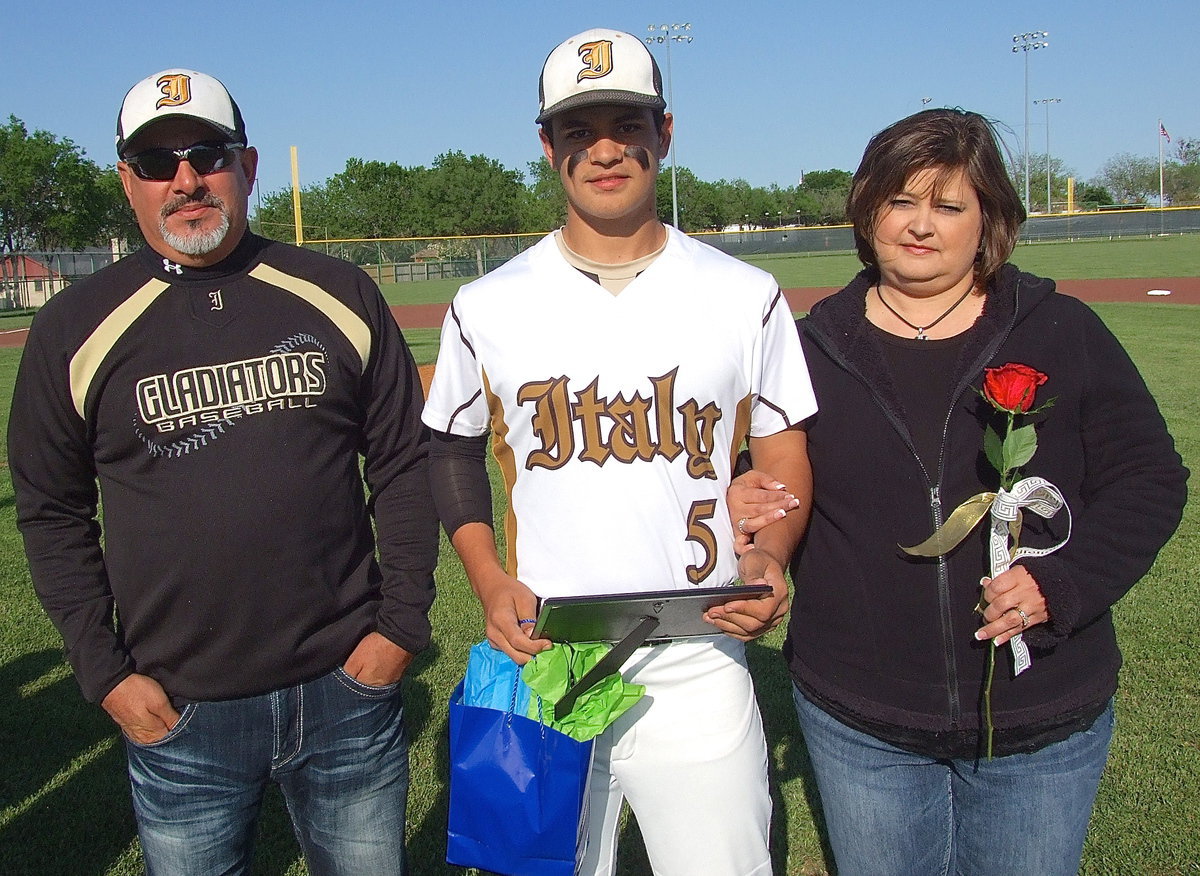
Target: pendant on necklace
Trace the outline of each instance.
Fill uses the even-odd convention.
[[[919,326],[905,318],[890,304],[883,298],[881,290],[881,283],[877,283],[875,287],[876,294],[879,300],[888,311],[908,327],[917,331],[915,339],[924,341],[929,339],[926,333],[927,330],[934,327],[944,319],[960,305],[971,291],[973,287],[969,286],[955,302],[937,318],[923,326]]]

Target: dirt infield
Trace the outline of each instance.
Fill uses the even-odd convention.
[[[1176,278],[1073,280],[1058,281],[1057,286],[1060,291],[1088,302],[1159,302],[1200,305],[1200,277]],[[401,328],[436,328],[441,327],[448,304],[395,305],[390,309]],[[784,292],[792,311],[807,311],[817,301],[837,291],[837,287],[818,287],[802,289],[788,289]],[[24,344],[26,329],[17,329],[0,333],[0,347],[18,347]],[[1147,295],[1150,290],[1168,290],[1170,295]]]

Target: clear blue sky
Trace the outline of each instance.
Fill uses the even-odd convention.
[[[0,119],[14,114],[29,126],[71,139],[101,165],[114,163],[113,128],[119,102],[132,83],[169,66],[193,67],[223,79],[244,111],[251,140],[260,150],[260,183],[267,193],[290,185],[289,146],[298,146],[302,184],[318,183],[343,169],[349,156],[426,166],[442,151],[482,153],[520,171],[541,155],[536,137],[537,79],[543,59],[558,41],[591,26],[609,26],[644,35],[648,24],[691,21],[694,41],[671,50],[678,162],[706,180],[743,178],[755,185],[795,185],[802,171],[855,168],[870,134],[923,106],[962,105],[1002,121],[1019,150],[1023,131],[1024,57],[1010,51],[1013,33],[1048,30],[1050,47],[1029,54],[1029,99],[1059,97],[1050,109],[1051,153],[1086,180],[1117,152],[1156,156],[1159,117],[1173,137],[1200,137],[1200,7],[1195,0],[1008,2],[808,2],[753,0],[658,3],[612,0],[605,4],[540,3],[523,0],[392,0],[388,2],[120,3],[47,0],[6,4],[0,60]],[[1030,106],[1030,150],[1045,151],[1045,110]]]

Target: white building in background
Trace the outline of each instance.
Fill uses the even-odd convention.
[[[0,311],[40,307],[53,295],[62,290],[69,283],[66,278],[31,256],[19,253],[0,256]]]

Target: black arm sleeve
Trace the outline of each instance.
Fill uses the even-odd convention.
[[[479,522],[493,526],[491,490],[486,468],[487,435],[465,437],[432,430],[430,445],[430,475],[435,509],[448,535],[452,536],[459,527],[469,522]]]

